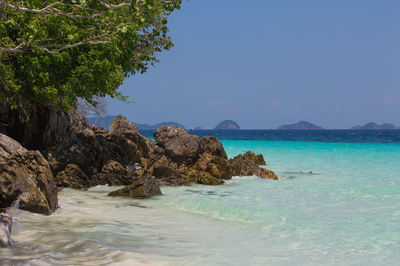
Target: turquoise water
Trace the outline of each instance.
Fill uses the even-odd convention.
[[[114,264],[213,265],[399,265],[400,258],[400,143],[337,143],[223,140],[223,144],[230,157],[249,150],[263,154],[269,168],[275,171],[282,180],[276,181],[259,179],[255,177],[235,178],[220,186],[162,187],[163,196],[147,200],[132,200],[105,197],[115,187],[97,187],[87,192],[74,191],[67,189],[60,193],[60,211],[49,217],[18,211],[16,229],[13,235],[16,241],[14,248],[0,251],[0,257],[3,263],[14,263],[33,262],[41,265],[62,263],[71,264]]]

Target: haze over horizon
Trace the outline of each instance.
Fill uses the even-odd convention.
[[[381,2],[369,0],[340,1],[266,1],[256,0],[247,5],[240,1],[185,1],[181,10],[171,16],[169,26],[175,47],[159,56],[161,62],[150,68],[147,73],[127,78],[121,88],[122,93],[131,97],[135,104],[126,104],[113,100],[108,100],[108,113],[112,115],[121,113],[133,122],[154,124],[164,121],[176,121],[191,129],[195,127],[212,128],[223,120],[230,119],[236,121],[244,129],[268,129],[305,120],[327,128],[347,128],[373,121],[380,124],[386,122],[400,125],[400,119],[397,115],[400,110],[400,77],[397,73],[400,68],[400,37],[398,33],[400,2],[391,0]]]

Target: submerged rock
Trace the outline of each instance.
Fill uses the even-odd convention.
[[[20,208],[28,211],[45,214],[51,214],[58,207],[57,192],[56,184],[48,162],[38,151],[31,151],[24,148],[16,141],[0,133],[0,208],[7,208],[16,200],[20,200]]]
[[[129,185],[118,190],[112,192],[108,194],[108,196],[115,197],[141,198],[142,199],[149,198],[153,196],[160,195],[162,195],[159,185],[155,180],[155,179],[150,177],[148,178],[147,178],[136,181],[130,185]]]

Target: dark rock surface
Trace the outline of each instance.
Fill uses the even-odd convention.
[[[236,176],[250,176],[255,175],[261,177],[261,178],[278,180],[277,175],[272,171],[268,169],[264,168],[260,168],[259,165],[266,165],[262,155],[256,155],[252,152],[248,152],[243,155],[239,155],[229,160],[233,168],[234,174]]]
[[[51,214],[58,206],[56,184],[48,162],[39,151],[31,151],[24,148],[16,141],[0,133],[0,208],[5,208],[10,206],[16,200],[20,200],[20,208],[28,211],[45,214]]]
[[[126,134],[138,134],[138,127],[128,121],[127,118],[121,115],[118,115],[118,116],[114,118],[111,124],[109,131],[110,134],[114,134],[120,136],[122,136]]]
[[[177,127],[168,126],[164,126],[159,128],[154,134],[154,138],[159,146],[164,149],[165,155],[171,158],[175,162],[179,164],[187,164],[194,163],[198,159],[201,152],[200,141],[200,137],[193,135],[188,134],[183,128]]]
[[[139,198],[143,199],[162,194],[159,186],[157,182],[154,178],[149,177],[149,178],[138,180],[129,185],[122,188],[118,190],[112,192],[108,194],[108,196],[117,197]]]
[[[60,171],[57,175],[55,179],[56,179],[57,186],[58,188],[67,187],[81,190],[85,190],[93,184],[87,175],[75,164],[68,164],[63,171]]]

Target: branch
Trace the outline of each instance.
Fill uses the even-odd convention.
[[[118,4],[111,4],[103,0],[98,0],[99,3],[103,6],[108,9],[114,10],[114,9],[122,7],[129,6],[132,4],[132,0],[128,1],[130,2],[125,2]],[[134,5],[138,5],[141,0],[136,0],[136,4]]]
[[[95,10],[87,8],[80,5],[65,4],[65,3],[58,1],[40,9],[36,9],[28,8],[22,6],[14,5],[10,3],[5,0],[0,0],[0,6],[3,6],[12,9],[20,11],[28,12],[37,14],[48,15],[54,14],[59,15],[63,15],[72,18],[93,18],[102,15],[98,13],[94,13],[93,15],[87,16],[80,15],[72,13],[65,12],[55,7],[55,6],[60,5],[64,6],[75,7],[86,10],[89,10],[93,12]]]

